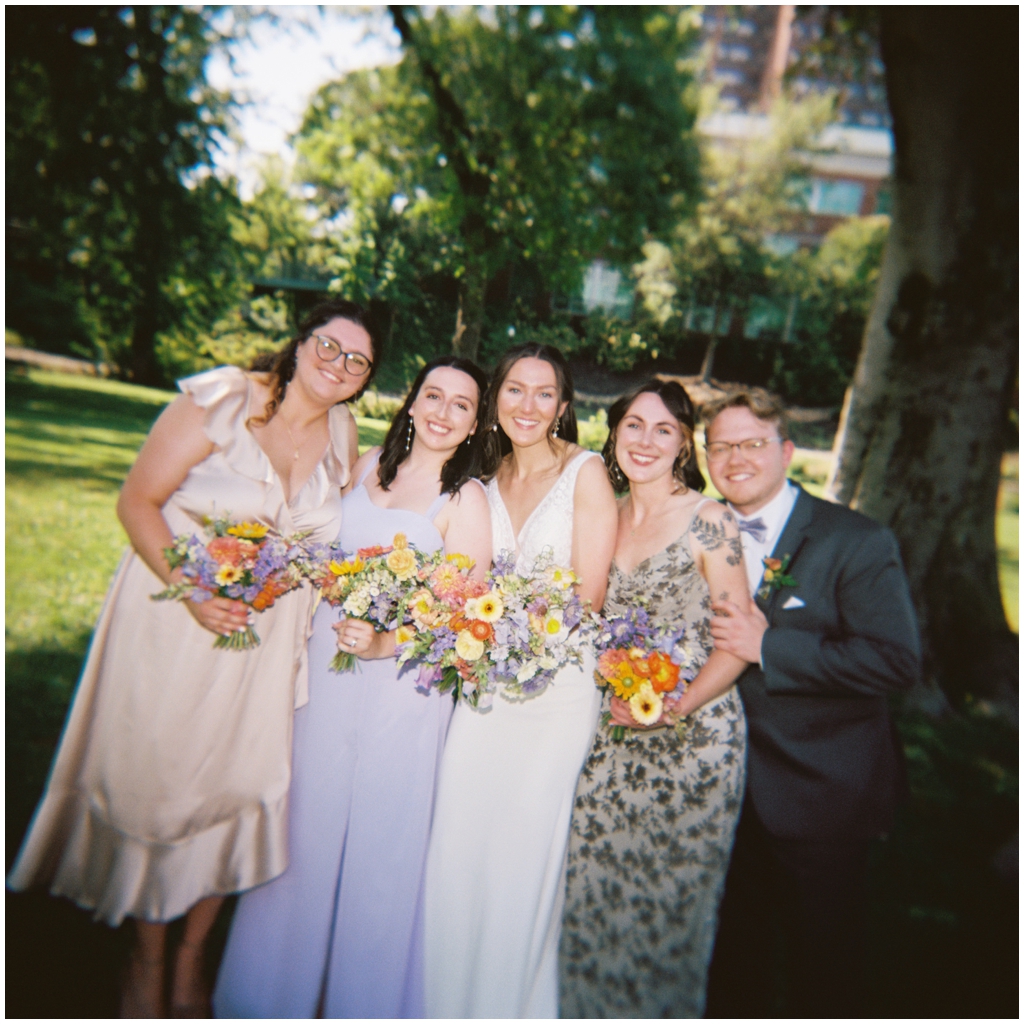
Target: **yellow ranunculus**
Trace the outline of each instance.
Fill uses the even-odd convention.
[[[467,556],[459,553],[453,553],[446,556],[446,561],[454,564],[457,569],[462,570],[468,570],[472,568],[475,563],[475,561]]]
[[[416,573],[416,560],[414,552],[406,547],[399,548],[396,543],[396,548],[386,557],[386,564],[399,580],[404,580],[411,578]],[[396,542],[400,536],[404,539],[404,535],[396,535]]]
[[[267,534],[269,528],[265,525],[257,523],[244,522],[227,528],[226,532],[231,535],[241,538],[248,539],[259,539],[263,537]]]
[[[398,628],[396,634],[396,643],[401,644],[413,640],[416,634],[416,630],[411,626],[407,625],[403,625]]]
[[[474,637],[470,631],[467,629],[460,632],[457,637],[455,645],[456,652],[464,661],[471,662],[478,660],[484,653],[484,643]]]
[[[393,543],[393,548],[396,550],[404,550],[408,548],[407,536],[403,533],[398,533],[394,536]]]
[[[653,725],[660,719],[663,711],[663,702],[661,696],[655,692],[651,684],[645,681],[639,688],[637,692],[629,701],[629,705],[632,716],[640,725]]]

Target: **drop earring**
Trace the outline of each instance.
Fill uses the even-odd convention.
[[[552,438],[558,438],[558,421],[556,420],[551,433]]]
[[[410,452],[411,447],[413,432],[414,429],[412,420],[410,416],[408,425],[407,438],[405,448],[406,453]]]

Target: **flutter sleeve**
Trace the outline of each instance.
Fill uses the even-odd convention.
[[[272,467],[246,428],[246,422],[249,416],[250,382],[244,371],[235,366],[223,366],[177,381],[178,388],[190,397],[205,412],[204,431],[209,440],[215,444],[233,469],[250,478],[272,483]]]

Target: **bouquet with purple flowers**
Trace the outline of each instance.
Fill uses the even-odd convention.
[[[419,585],[418,573],[427,556],[410,547],[404,534],[398,532],[389,547],[377,546],[360,549],[353,555],[346,555],[336,543],[309,547],[306,573],[322,599],[344,611],[348,617],[370,622],[378,632],[386,630],[394,623],[404,602]],[[331,662],[331,670],[338,672],[349,671],[356,667],[358,660],[351,652],[339,651]]]
[[[183,580],[152,596],[154,600],[191,600],[199,603],[217,596],[239,601],[259,612],[273,605],[278,597],[302,584],[306,556],[297,536],[291,539],[272,534],[265,524],[245,522],[232,524],[229,518],[222,517],[205,523],[206,542],[195,535],[181,535],[163,552],[171,569],[181,568]],[[246,630],[215,638],[214,647],[244,650],[260,645],[260,638],[249,625]]]
[[[698,672],[693,652],[682,635],[671,633],[651,622],[644,607],[632,607],[625,614],[606,618],[595,614],[591,618],[592,639],[599,654],[595,680],[600,688],[609,690],[628,705],[631,718],[640,726],[651,726],[662,722],[672,724],[671,716],[666,717],[665,700],[680,695]],[[624,738],[626,727],[615,723],[611,729],[612,740],[619,741]],[[606,711],[601,724],[610,725],[611,715]]]
[[[508,700],[524,699],[542,691],[565,664],[582,662],[582,636],[578,628],[583,618],[583,606],[574,588],[579,579],[571,569],[554,564],[552,551],[546,549],[536,560],[530,572],[524,575],[516,572],[514,556],[508,552],[500,553],[488,578],[492,590],[500,595],[504,610],[502,615],[494,624],[494,646],[489,655],[494,664],[493,684]]]
[[[405,623],[397,631],[399,667],[411,661],[419,665],[417,685],[422,688],[435,687],[441,693],[452,691],[455,700],[463,699],[473,707],[487,707],[490,703],[490,676],[493,666],[490,655],[494,642],[494,625],[504,613],[502,599],[486,584],[467,575],[474,563],[462,554],[437,552],[419,570],[420,584],[403,605]]]

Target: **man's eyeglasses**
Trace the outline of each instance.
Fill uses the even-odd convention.
[[[339,357],[344,356],[344,364],[346,371],[354,376],[363,376],[369,371],[372,365],[371,361],[361,354],[344,352],[339,342],[327,336],[319,335],[313,335],[316,345],[316,353],[321,360],[329,362],[336,361]]]
[[[782,438],[761,438],[757,439],[749,439],[736,443],[712,442],[705,445],[705,451],[709,461],[720,461],[729,457],[733,448],[738,449],[745,455],[755,457],[763,453],[769,444],[776,442],[781,442]]]

